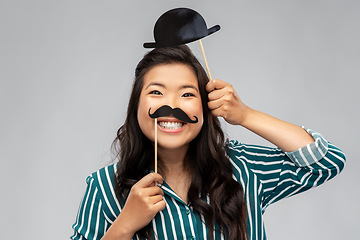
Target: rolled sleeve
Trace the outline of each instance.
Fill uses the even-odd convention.
[[[294,163],[300,167],[310,166],[311,165],[319,161],[324,158],[324,157],[328,151],[328,142],[321,134],[314,131],[310,129],[306,129],[305,127],[302,128],[309,133],[313,138],[315,141],[295,151],[291,152],[286,152],[286,154]]]

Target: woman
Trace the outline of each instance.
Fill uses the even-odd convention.
[[[209,239],[266,239],[262,215],[268,205],[321,184],[340,173],[344,166],[345,156],[341,151],[317,133],[277,119],[247,107],[240,99],[230,84],[219,80],[209,81],[202,67],[186,45],[176,47],[155,49],[144,56],[136,68],[133,88],[128,107],[127,117],[123,126],[119,129],[113,146],[117,153],[118,163],[99,170],[87,178],[88,186],[78,212],[72,239]],[[279,148],[272,148],[242,144],[237,141],[226,141],[217,116],[223,117],[228,123],[242,126],[275,144]],[[154,173],[154,120],[151,116],[156,115],[163,106],[173,114],[158,115],[158,141],[159,173]],[[188,121],[182,120],[178,115],[185,116]]]

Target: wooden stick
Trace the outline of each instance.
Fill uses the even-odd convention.
[[[157,172],[157,118],[155,118],[155,166],[154,169],[156,174]]]
[[[201,39],[198,40],[199,42],[202,53],[205,64],[206,69],[210,80],[211,81],[212,79],[208,65],[205,54],[201,40]]]

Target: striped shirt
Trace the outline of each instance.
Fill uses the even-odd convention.
[[[243,144],[237,141],[229,141],[229,159],[233,167],[233,178],[241,184],[244,190],[244,196],[247,206],[247,227],[250,240],[266,239],[263,218],[263,213],[269,205],[287,197],[298,194],[329,180],[341,172],[345,163],[345,156],[343,152],[326,140],[319,134],[310,130],[306,130],[315,138],[314,142],[294,152],[284,152],[278,148],[274,148]],[[87,188],[78,211],[76,221],[73,226],[74,234],[70,239],[100,239],[115,220],[124,205],[124,199],[118,201],[115,195],[113,181],[117,163],[96,171],[87,178]],[[170,187],[164,182],[162,188],[166,205],[165,209],[159,212],[151,222],[156,239],[176,239],[180,240],[191,239],[208,239],[209,231],[202,216],[192,209],[190,205],[184,203]],[[216,240],[224,239],[223,235],[215,228],[214,235]],[[142,239],[135,235],[132,239]],[[209,204],[211,199],[205,199]]]

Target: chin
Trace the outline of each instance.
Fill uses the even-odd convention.
[[[158,143],[158,147],[163,149],[166,150],[176,150],[184,148],[188,148],[189,147],[189,143],[170,141],[159,141]]]

